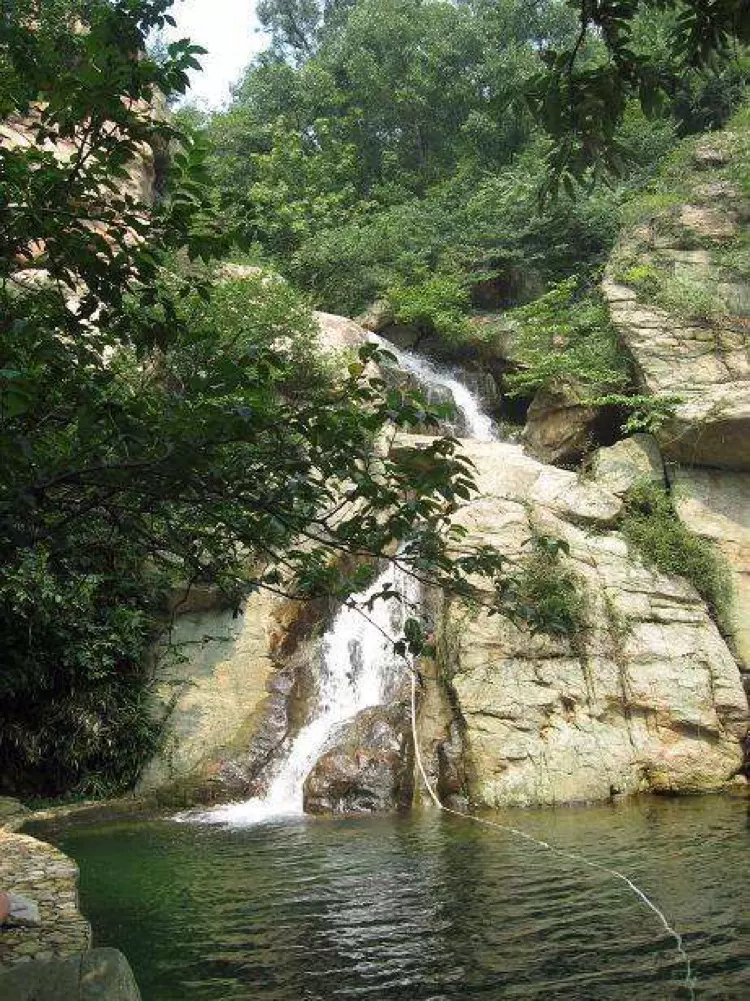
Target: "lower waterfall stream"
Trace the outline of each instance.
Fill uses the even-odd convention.
[[[217,808],[197,817],[209,823],[250,824],[278,817],[303,814],[303,787],[306,778],[323,752],[327,743],[344,724],[363,710],[389,702],[405,675],[405,661],[394,651],[394,641],[400,636],[408,610],[419,601],[419,589],[414,579],[391,566],[381,574],[366,592],[355,596],[338,612],[324,637],[317,709],[312,719],[294,738],[284,759],[278,763],[265,796]],[[371,611],[366,613],[361,609],[388,583],[399,593],[399,599],[375,601]]]

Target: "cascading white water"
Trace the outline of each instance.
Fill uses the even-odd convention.
[[[365,709],[387,703],[392,699],[406,675],[405,661],[395,652],[394,643],[402,635],[405,621],[419,600],[419,587],[414,578],[394,566],[382,573],[367,591],[354,596],[338,613],[324,639],[319,684],[319,699],[316,716],[297,734],[271,782],[266,796],[220,807],[190,819],[211,823],[250,824],[273,818],[303,814],[303,786],[306,778],[340,727]],[[368,601],[381,591],[387,582],[399,594],[398,598],[376,600],[371,610],[366,609]]]
[[[267,819],[303,815],[303,789],[305,780],[341,726],[365,709],[388,703],[405,677],[406,667],[404,659],[395,653],[394,643],[402,634],[405,620],[419,600],[419,586],[413,577],[393,567],[385,571],[367,591],[352,597],[336,616],[324,639],[317,712],[291,743],[285,758],[278,763],[265,796],[223,806],[199,815],[192,814],[185,818],[204,822],[243,825],[258,823]],[[450,373],[442,371],[425,359],[394,346],[372,333],[371,341],[394,355],[400,368],[412,375],[422,388],[450,393],[468,435],[475,440],[489,441],[498,439],[492,421],[483,411],[479,400],[466,385]],[[388,581],[399,594],[399,598],[376,601],[370,611],[366,604]]]
[[[383,338],[375,334],[370,334],[370,341],[379,347],[392,353],[398,362],[398,367],[412,375],[421,386],[449,392],[460,415],[468,437],[480,441],[488,441],[497,440],[497,435],[491,418],[483,411],[480,400],[459,378],[449,372],[441,370],[433,363],[424,358],[405,350],[398,348]]]

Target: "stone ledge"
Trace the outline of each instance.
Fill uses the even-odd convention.
[[[78,869],[75,863],[53,846],[7,829],[0,829],[0,890],[24,894],[39,905],[41,924],[37,927],[0,927],[0,968],[37,959],[65,957],[88,950],[91,944],[91,928],[78,909]]]

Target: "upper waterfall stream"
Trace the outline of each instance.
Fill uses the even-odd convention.
[[[467,437],[480,441],[496,440],[497,436],[492,419],[485,413],[479,398],[458,376],[456,372],[441,369],[433,362],[410,351],[398,348],[383,338],[375,334],[370,334],[370,340],[380,348],[391,353],[396,359],[400,369],[412,376],[426,393],[436,390],[442,395],[449,394],[452,399],[463,429]]]
[[[279,817],[301,815],[304,811],[304,782],[336,734],[363,710],[388,703],[405,677],[406,668],[403,658],[395,654],[394,643],[402,633],[405,620],[419,601],[419,587],[416,581],[403,571],[389,566],[366,591],[353,596],[335,617],[324,638],[318,686],[318,704],[310,720],[286,746],[284,757],[271,765],[268,789],[265,796],[219,807],[203,813],[186,815],[186,819],[234,825],[252,824]],[[371,340],[395,356],[401,369],[414,377],[421,387],[450,394],[463,427],[473,439],[487,441],[496,438],[493,423],[472,391],[452,373],[442,371],[432,363],[412,353],[394,347],[375,334]],[[369,611],[368,604],[388,581],[399,593],[399,598],[375,601]]]

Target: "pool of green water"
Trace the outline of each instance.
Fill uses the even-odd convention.
[[[497,999],[639,999],[688,998],[683,961],[661,923],[622,882],[503,833],[448,816],[418,815],[354,820],[313,820],[232,830],[156,820],[131,819],[95,824],[67,822],[34,831],[58,845],[81,865],[81,907],[92,922],[96,945],[113,945],[125,951],[140,982],[144,1001],[299,1001],[303,999],[371,999],[375,1001],[493,1001]],[[696,976],[695,998],[750,998],[750,805],[746,799],[714,798],[686,800],[649,799],[606,807],[520,812],[497,816],[563,848],[622,870],[651,896],[682,936]]]

